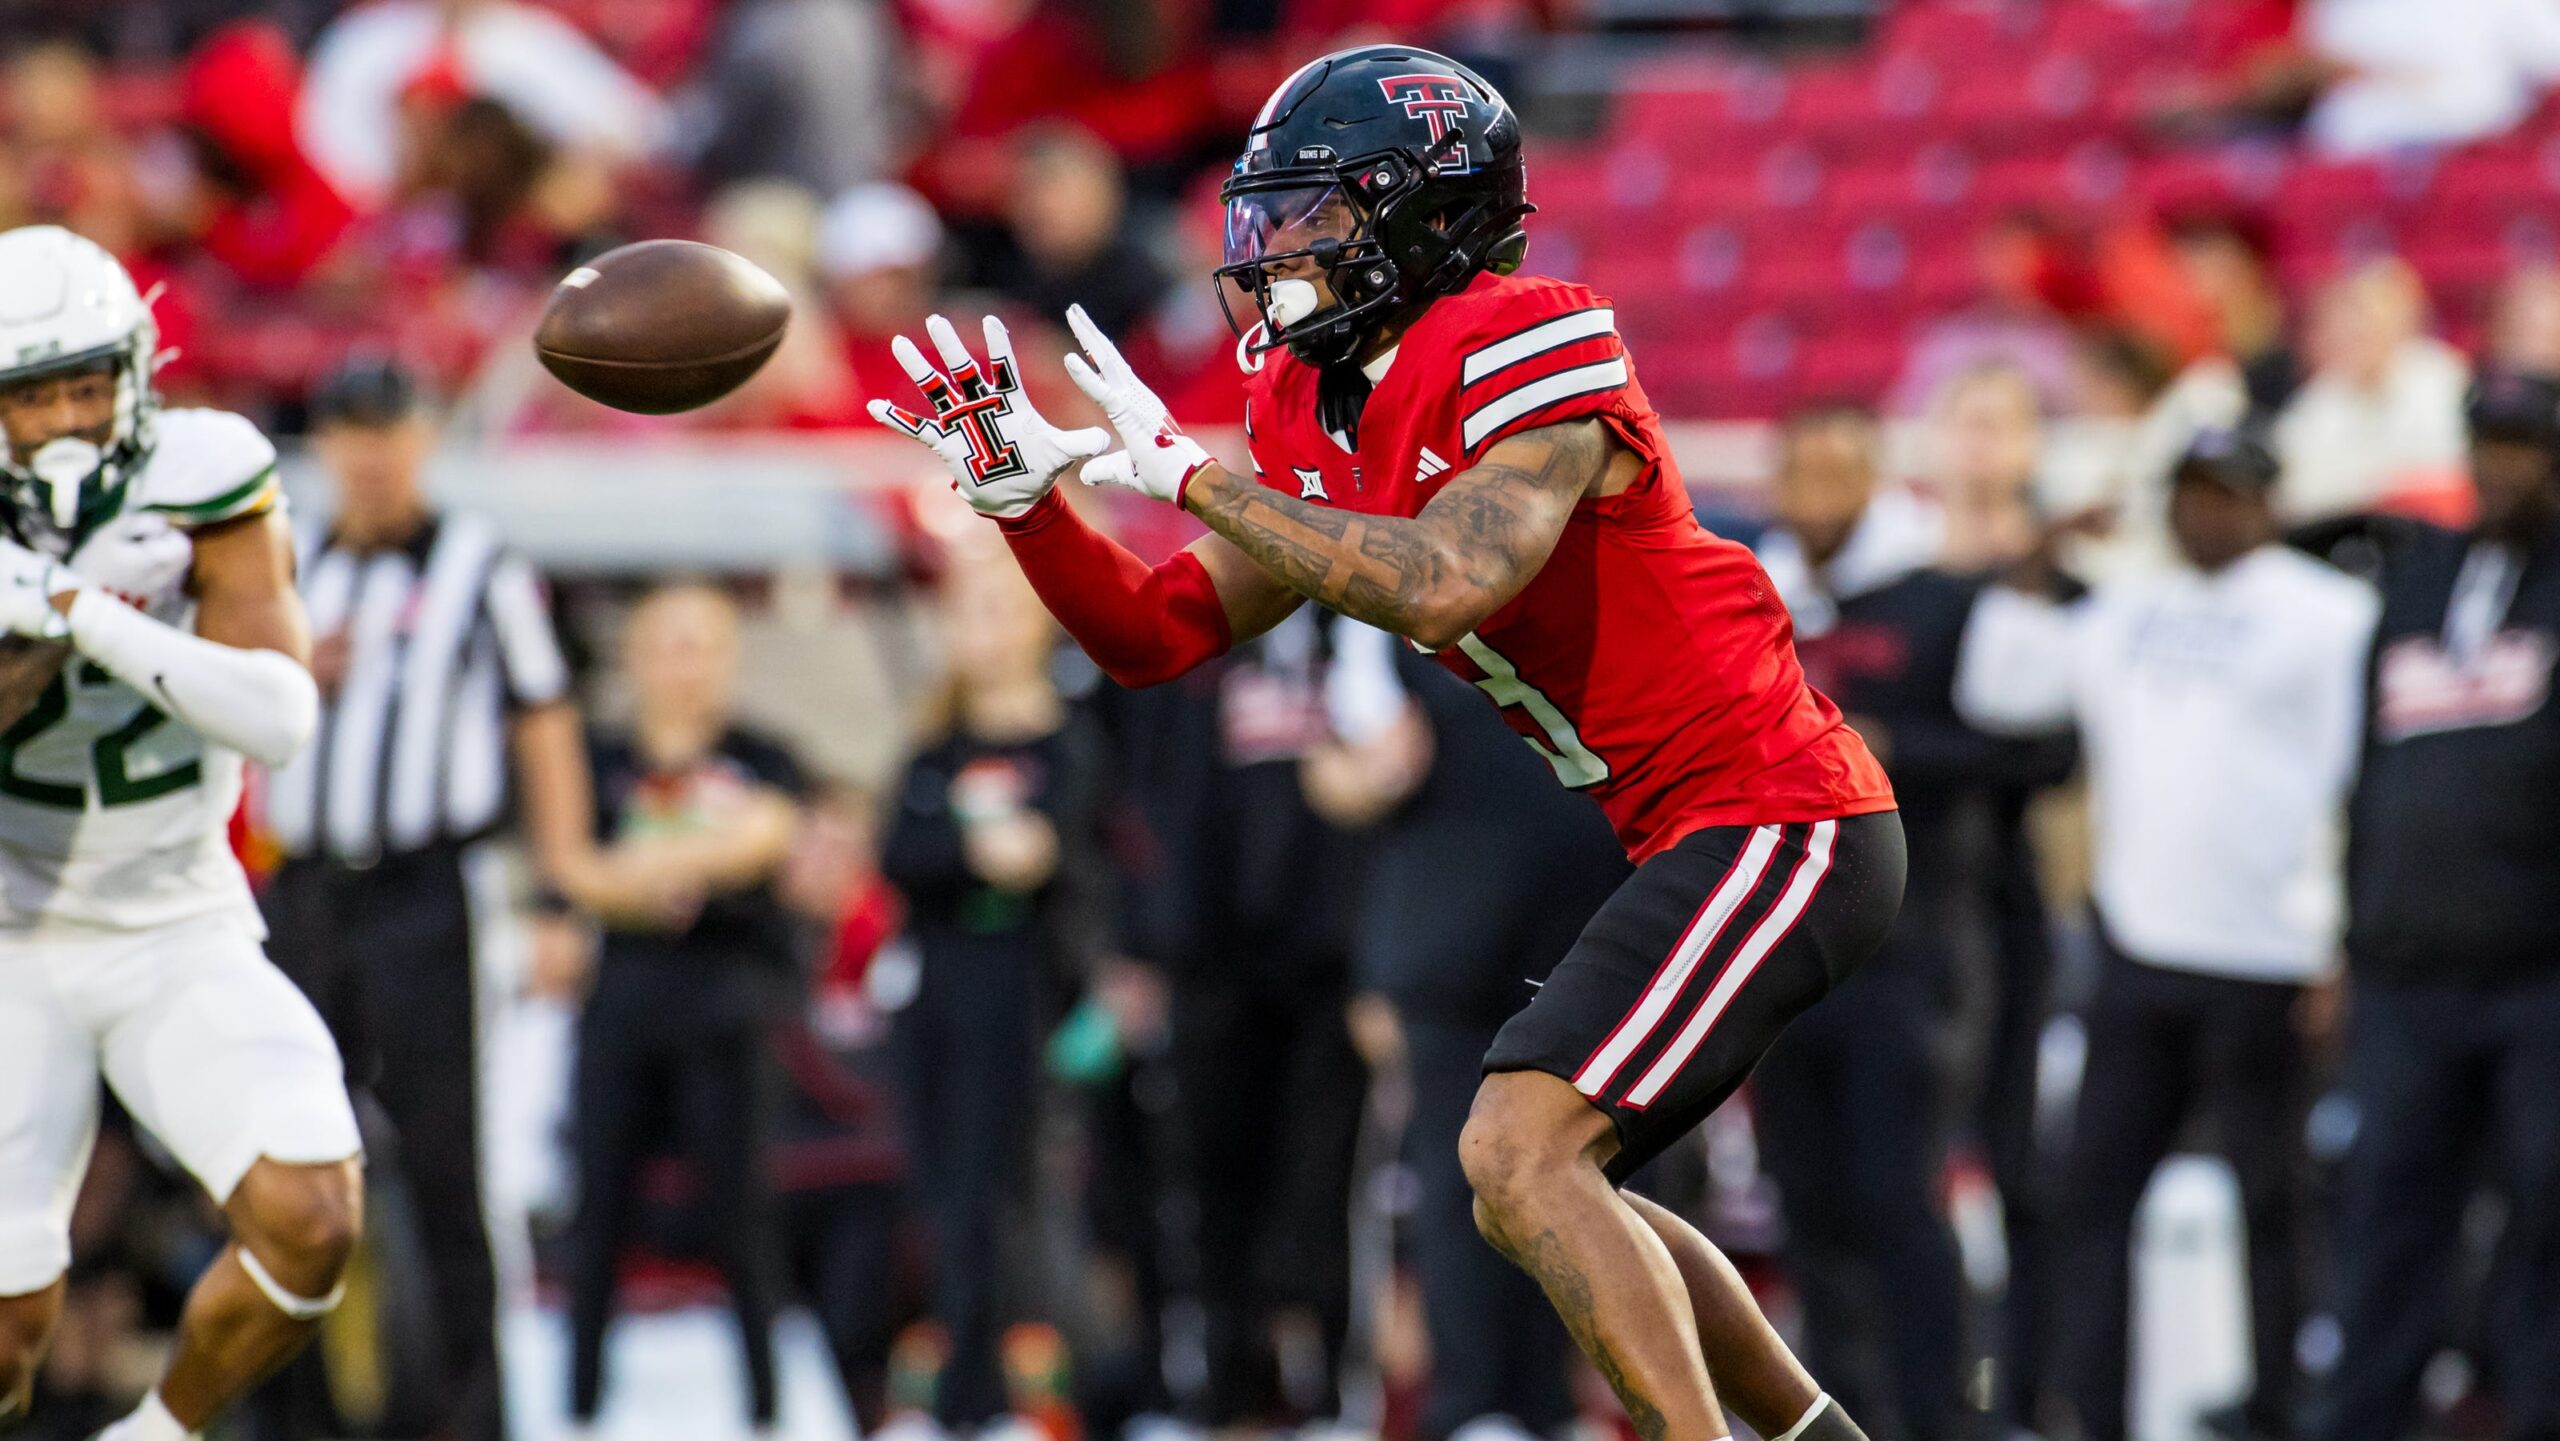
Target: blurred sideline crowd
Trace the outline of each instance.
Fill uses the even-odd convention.
[[[2508,246],[2459,305],[2391,254],[2348,255],[2305,277],[2262,213],[2211,205],[2083,230],[2032,207],[1977,214],[1957,295],[1866,383],[1789,403],[1760,490],[1701,497],[1710,527],[1753,543],[1795,616],[1806,665],[1888,764],[1914,841],[1911,899],[1886,957],[1787,1036],[1740,1105],[1642,1179],[1742,1259],[1828,1386],[1885,1441],[2028,1432],[2115,1441],[2146,1385],[2173,1398],[2148,1437],[2560,1437],[2560,966],[2541,920],[2560,908],[2560,718],[2547,701],[2560,635],[2560,278],[2546,247]],[[739,1324],[742,1425],[775,1422],[773,1317],[802,1308],[820,1323],[852,1416],[910,1440],[1298,1431],[1501,1441],[1617,1426],[1537,1293],[1476,1237],[1453,1146],[1485,1043],[1623,870],[1604,827],[1463,687],[1371,632],[1308,615],[1175,686],[1119,692],[1060,641],[992,537],[922,496],[901,582],[832,598],[885,680],[842,725],[901,735],[893,770],[840,774],[739,668],[772,597],[758,586],[581,579],[554,589],[559,655],[500,633],[489,754],[528,799],[576,733],[607,840],[662,851],[662,893],[602,918],[546,904],[504,944],[398,934],[398,857],[341,855],[270,810],[243,833],[364,1087],[379,1220],[348,1317],[240,1423],[249,1435],[497,1436],[505,1428],[495,1303],[536,1294],[565,1318],[566,1411],[612,1416],[611,1318],[715,1302]],[[1201,278],[1217,243],[1207,188],[1270,83],[1359,22],[1502,62],[1575,16],[1507,4],[878,4],[855,0],[393,0],[241,6],[51,5],[9,59],[0,218],[72,224],[160,285],[170,391],[307,435],[336,507],[307,560],[431,559],[456,528],[418,488],[438,443],[853,427],[871,395],[904,396],[886,343],[939,305],[1004,307],[1034,361],[1060,351],[1028,328],[1080,300],[1190,422],[1235,419],[1232,341]],[[612,415],[549,386],[518,342],[555,275],[604,244],[692,232],[765,264],[801,301],[791,343],[736,397],[671,422]],[[2378,99],[2320,109],[2361,74],[2319,46],[2388,44],[2387,4],[2198,4],[2238,36],[2194,124],[2309,126],[2319,147],[2492,141],[2539,103],[2534,0],[2447,4],[2440,29],[2490,43],[2452,62],[2433,132]],[[75,1438],[118,1411],[213,1242],[184,1187],[111,1128],[81,1201],[72,1306],[35,1425]],[[2242,1293],[2218,1342],[2201,1299],[2147,1285],[2169,1247],[2135,1219],[2156,1167],[2181,1149],[2225,1158],[2236,1230],[2213,1253]],[[491,1014],[552,1035],[546,1100],[482,1095]],[[531,1109],[534,1141],[481,1215],[478,1116]],[[317,665],[342,710],[370,673],[343,594]],[[1128,508],[1106,518],[1151,557],[1191,538],[1178,519]],[[450,825],[435,848],[539,837],[518,817]]]

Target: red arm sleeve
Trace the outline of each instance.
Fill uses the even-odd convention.
[[[1137,689],[1176,677],[1228,650],[1233,640],[1223,606],[1204,566],[1187,551],[1151,568],[1117,542],[1092,529],[1053,488],[1020,517],[998,521],[1009,546],[1043,603],[1095,662],[1117,683]]]

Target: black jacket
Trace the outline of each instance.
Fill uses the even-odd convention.
[[[2560,530],[2508,554],[2512,591],[2502,613],[2463,656],[2448,647],[2447,615],[2458,583],[2479,544],[2475,536],[2397,518],[2361,517],[2314,528],[2296,539],[2305,547],[2376,575],[2383,600],[2371,662],[2362,767],[2349,812],[2347,953],[2356,977],[2405,985],[2492,986],[2560,977],[2560,710],[2550,702],[2555,657],[2560,657]],[[2492,601],[2506,586],[2492,584],[2479,592]]]

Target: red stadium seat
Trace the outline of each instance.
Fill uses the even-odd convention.
[[[2104,56],[2111,67],[2174,60],[2193,49],[2197,40],[2179,4],[2118,3],[2114,0],[2069,0],[2048,7],[2049,22],[2042,38],[2049,45]]]
[[[1904,337],[1896,328],[1872,328],[1859,333],[1833,333],[1803,344],[1794,376],[1799,392],[1808,397],[1875,402],[1891,384],[1902,368],[1905,350]]]
[[[2038,5],[2019,3],[1954,3],[1950,0],[1908,0],[1890,6],[1879,35],[1885,51],[1912,54],[1951,64],[1979,65],[2031,45],[2042,18]],[[2073,0],[2072,4],[2054,8],[2076,8],[2088,0]]]

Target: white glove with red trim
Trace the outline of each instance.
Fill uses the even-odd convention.
[[[1062,430],[1041,417],[1024,393],[1006,327],[992,314],[982,322],[990,363],[982,369],[947,320],[937,314],[927,319],[927,330],[950,373],[946,377],[904,334],[893,339],[893,352],[932,408],[932,416],[922,416],[877,399],[867,407],[874,420],[919,440],[940,458],[953,475],[955,488],[977,512],[1002,519],[1021,515],[1051,489],[1058,474],[1074,463],[1102,454],[1110,445],[1110,434],[1099,428]]]
[[[1161,400],[1135,374],[1112,342],[1079,306],[1071,306],[1066,314],[1071,329],[1090,361],[1070,354],[1064,365],[1076,385],[1103,410],[1126,448],[1087,462],[1080,476],[1087,485],[1114,484],[1180,506],[1189,478],[1215,460],[1205,449],[1182,432]]]

